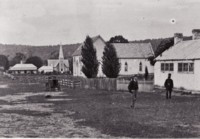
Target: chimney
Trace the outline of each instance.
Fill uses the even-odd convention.
[[[193,40],[200,39],[200,29],[193,29],[192,32],[193,36]]]
[[[175,33],[174,36],[174,45],[182,41],[183,41],[183,34],[181,33]]]
[[[22,59],[20,62],[20,64],[23,64],[24,63]]]

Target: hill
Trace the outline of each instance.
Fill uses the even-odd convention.
[[[59,45],[42,46],[38,46],[20,45],[4,44],[0,44],[0,54],[7,55],[10,61],[15,55],[15,54],[19,52],[25,54],[27,58],[31,56],[39,56],[42,60],[46,60],[52,57],[52,55],[58,55],[59,51]],[[64,56],[65,58],[69,58],[78,47],[81,44],[67,44],[65,45],[61,45],[63,46],[63,50]]]

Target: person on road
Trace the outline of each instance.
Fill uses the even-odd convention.
[[[128,89],[129,91],[132,95],[132,103],[131,108],[134,108],[135,106],[135,104],[137,96],[138,86],[138,82],[136,77],[132,77],[134,78],[131,78],[131,80],[128,86]]]
[[[173,80],[171,79],[171,75],[169,72],[168,77],[165,81],[164,85],[166,89],[166,99],[171,99],[171,95],[174,84],[173,86]]]

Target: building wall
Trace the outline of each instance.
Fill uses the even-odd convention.
[[[84,78],[84,75],[81,71],[82,66],[82,62],[79,60],[81,60],[81,56],[74,56],[73,59],[73,75],[76,76],[83,76]]]
[[[120,75],[124,75],[137,74],[144,74],[145,72],[145,68],[147,65],[148,72],[150,73],[154,73],[154,66],[151,66],[149,61],[146,59],[120,59],[121,67]],[[127,63],[127,67],[128,67],[127,71],[125,71],[125,67],[126,67],[125,63]],[[139,68],[140,66],[140,62],[141,64],[142,69],[141,72]]]
[[[178,63],[183,62],[193,62],[193,61],[169,61],[165,62],[157,61],[154,68],[154,71],[155,85],[162,86],[164,86],[164,83],[167,77],[170,72],[172,76],[171,78],[173,79],[174,83],[174,87],[179,88],[183,87],[184,89],[191,90],[195,90],[199,91],[200,89],[200,84],[199,86],[200,78],[200,61],[196,60],[195,62],[194,60],[194,71],[193,73],[182,73],[178,72]],[[161,71],[161,63],[174,63],[174,71],[166,72]]]

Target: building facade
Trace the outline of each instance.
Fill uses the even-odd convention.
[[[160,86],[164,86],[164,83],[169,73],[171,73],[172,77],[174,81],[174,87],[180,89],[184,89],[189,90],[192,92],[196,92],[200,91],[200,85],[199,87],[200,77],[200,48],[200,29],[196,29],[192,31],[193,35],[193,40],[183,41],[183,35],[180,33],[175,33],[174,38],[174,46],[168,50],[167,50],[160,56],[156,58],[156,63],[154,69],[155,81],[155,85]]]
[[[148,60],[150,57],[154,57],[154,53],[152,47],[153,46],[149,43],[116,43],[112,45],[115,47],[121,66],[121,69],[119,75],[127,75],[144,74],[145,72],[145,68],[147,68],[148,72],[148,73],[153,74],[154,70],[154,66],[150,64],[150,61]]]
[[[13,74],[36,74],[37,72],[37,67],[35,65],[31,64],[23,64],[22,62],[19,64],[17,64],[12,67],[10,67],[9,72],[11,72]]]

